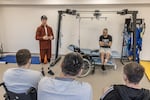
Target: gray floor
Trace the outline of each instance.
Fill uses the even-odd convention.
[[[110,86],[112,84],[119,84],[123,83],[122,76],[122,69],[123,67],[119,60],[116,60],[117,68],[118,66],[117,70],[114,70],[109,68],[106,72],[102,72],[100,68],[97,68],[94,75],[90,75],[84,78],[77,78],[77,80],[81,81],[85,81],[90,83],[93,88],[93,100],[99,100],[99,98],[102,94],[104,88]],[[16,67],[16,64],[0,64],[0,82],[2,82],[2,78],[4,71],[8,69],[9,68]],[[146,76],[145,75],[141,82],[141,85],[142,87],[150,89],[150,84]],[[56,75],[57,77],[59,74],[60,70],[60,66],[61,60],[57,65],[52,68]],[[41,70],[40,69],[42,65],[32,65],[31,69],[37,70]],[[3,88],[0,88],[0,100],[4,100],[3,96],[4,92]],[[47,67],[49,66],[47,63],[45,66],[44,64],[45,70],[47,73]]]

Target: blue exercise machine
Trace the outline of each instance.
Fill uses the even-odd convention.
[[[134,35],[132,28],[133,25],[132,20],[131,18],[127,18],[125,21],[124,29],[123,33],[123,37],[122,50],[121,59],[121,63],[124,64],[124,62],[132,61],[133,59],[134,51],[133,49],[135,45],[136,49],[136,53],[135,51],[136,54],[135,57],[135,61],[139,63],[140,61],[140,53],[142,50],[142,40],[145,30],[145,24],[144,19],[136,19],[136,35],[135,33],[136,39],[136,45],[132,44],[134,43],[134,39],[133,35]]]

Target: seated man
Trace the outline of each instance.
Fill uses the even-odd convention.
[[[108,34],[108,29],[106,28],[105,27],[103,31],[103,35],[101,35],[99,39],[100,51],[100,55],[101,61],[103,65],[102,66],[102,70],[104,71],[105,70],[105,66],[104,66],[108,61],[111,55],[111,50],[112,40],[112,36]]]
[[[42,74],[40,72],[31,70],[29,69],[31,64],[31,54],[29,50],[25,49],[23,49],[19,50],[16,54],[16,59],[18,66],[18,68],[11,68],[9,69],[4,73],[3,80],[8,90],[14,93],[26,93],[28,89],[32,87],[36,88],[38,87],[38,83],[42,77]]]
[[[150,91],[145,89],[141,88],[139,85],[140,82],[143,77],[144,73],[144,69],[140,64],[133,62],[131,63],[130,63],[124,66],[124,69],[123,74],[124,72],[123,78],[125,82],[125,85],[114,85],[109,88],[104,94],[101,98],[100,100],[150,100]]]
[[[75,79],[81,72],[81,68],[83,64],[83,60],[79,53],[70,53],[66,55],[61,65],[61,72],[59,77],[52,78],[46,77],[40,80],[42,81],[39,82],[38,93],[38,100],[92,100],[92,89],[90,85],[88,83],[76,81]]]

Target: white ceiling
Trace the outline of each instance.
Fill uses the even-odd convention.
[[[77,5],[81,4],[85,5],[98,4],[150,4],[150,0],[0,0],[0,4],[3,5]]]

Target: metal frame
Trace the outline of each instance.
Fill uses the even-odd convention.
[[[122,44],[122,49],[120,62],[124,65],[125,64],[124,61],[127,62],[129,62],[131,60],[127,57],[129,56],[124,55],[126,56],[123,55],[124,49],[124,38]],[[142,28],[143,28],[142,31],[143,35],[145,32],[145,24],[144,19],[140,18],[136,19],[136,25],[143,25]],[[129,29],[127,29],[127,33],[128,31],[133,33],[133,31]],[[131,19],[132,18],[126,18],[131,21],[130,22],[132,25]],[[126,22],[125,24],[127,24]],[[140,54],[139,55],[140,57]],[[136,58],[137,58],[137,57],[136,56]],[[137,62],[137,59],[136,60]]]
[[[133,28],[132,26],[133,30],[132,28],[133,32],[133,35],[134,39],[133,37],[134,42],[133,43],[134,47],[133,50],[134,54],[133,57],[133,61],[136,61],[136,22],[138,11],[129,11],[128,9],[124,9],[120,11],[102,11],[98,10],[92,11],[80,11],[68,9],[65,11],[62,10],[58,11],[58,24],[56,43],[55,59],[50,65],[50,66],[54,66],[61,58],[62,57],[58,56],[59,52],[59,48],[60,36],[61,25],[62,19],[62,15],[65,14],[76,16],[81,14],[79,13],[91,13],[89,14],[97,12],[100,13],[113,13],[123,15],[131,14],[132,15],[133,23]]]
[[[62,15],[66,12],[62,11],[58,11],[58,26],[56,27],[58,27],[57,31],[56,44],[55,58],[55,59],[50,65],[50,66],[54,66],[61,58],[62,57],[58,57],[59,49],[60,33],[61,27]]]

